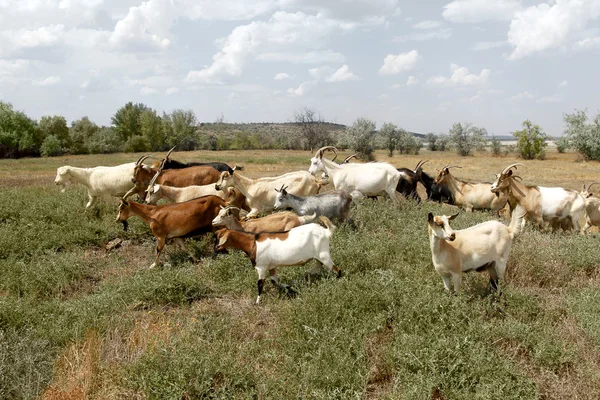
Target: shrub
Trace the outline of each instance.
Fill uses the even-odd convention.
[[[467,156],[472,155],[474,150],[478,150],[483,148],[485,143],[484,137],[487,135],[487,131],[483,128],[477,127],[467,122],[464,126],[460,123],[455,123],[449,132],[449,139],[455,149],[460,156]]]
[[[61,141],[54,135],[48,135],[44,140],[42,144],[40,149],[41,155],[45,157],[56,156],[63,154],[63,149],[61,145]]]
[[[360,153],[362,158],[369,160],[373,160],[374,158],[373,154],[374,150],[374,139],[376,132],[375,130],[376,126],[376,122],[365,118],[358,118],[353,124],[353,125],[347,128],[350,137],[353,143],[354,151]]]
[[[504,146],[502,144],[494,135],[492,138],[491,145],[491,149],[492,153],[494,156],[498,156],[502,155],[502,150]]]
[[[137,135],[129,138],[124,144],[124,152],[144,152],[150,150],[150,146],[146,138],[142,136]]]
[[[589,160],[600,160],[600,113],[597,114],[592,123],[587,123],[588,118],[586,111],[577,110],[573,113],[564,115],[565,125],[566,123],[565,133],[570,140],[572,148]]]
[[[547,136],[539,126],[526,119],[523,123],[523,130],[514,132],[513,136],[518,139],[517,147],[521,157],[525,159],[545,159],[545,149],[547,145]]]
[[[570,148],[570,143],[568,138],[569,137],[563,136],[556,140],[556,147],[558,152],[561,153],[565,153],[566,150]]]

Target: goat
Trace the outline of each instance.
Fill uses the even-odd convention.
[[[428,233],[434,268],[442,277],[445,289],[450,292],[452,282],[455,293],[459,291],[462,280],[462,273],[475,270],[479,272],[487,270],[490,276],[490,283],[493,290],[498,290],[498,280],[503,279],[513,239],[519,234],[525,211],[521,206],[517,206],[509,226],[494,220],[481,223],[463,230],[453,230],[448,223],[459,215],[457,214],[450,216],[435,216],[431,213],[428,214]]]
[[[196,166],[178,169],[163,170],[162,166],[157,169],[143,165],[142,163],[148,156],[142,156],[136,163],[131,180],[135,185],[135,192],[144,200],[146,195],[145,191],[148,187],[156,183],[167,186],[182,187],[197,185],[205,185],[214,183],[219,179],[220,174],[215,168],[208,166]]]
[[[421,199],[417,191],[417,184],[423,179],[421,179],[423,171],[422,172],[422,167],[427,161],[420,160],[413,171],[407,168],[398,168],[397,170],[404,174],[399,180],[396,189],[396,191],[402,194],[406,199],[411,198],[420,203]]]
[[[592,182],[586,189],[586,185],[584,183],[582,191],[579,193],[584,197],[586,205],[586,222],[583,230],[584,234],[591,226],[596,226],[600,227],[600,199],[596,197],[593,197],[593,195],[590,191],[591,187],[598,182]]]
[[[434,183],[440,185],[445,183],[452,196],[455,205],[465,208],[469,213],[474,209],[484,210],[491,209],[495,214],[505,206],[508,201],[508,195],[505,193],[493,193],[490,191],[492,184],[487,182],[477,183],[471,183],[460,180],[453,176],[450,172],[450,168],[456,167],[461,168],[460,166],[447,166],[442,168],[434,180]]]
[[[427,199],[432,201],[436,201],[439,203],[445,202],[452,205],[454,204],[454,199],[453,201],[452,194],[446,184],[438,184],[434,183],[434,178],[422,171],[421,178],[421,182],[425,188],[427,195]]]
[[[365,196],[378,196],[387,193],[390,198],[394,201],[398,201],[396,194],[396,187],[401,176],[407,177],[404,173],[398,171],[388,163],[378,162],[359,164],[350,164],[339,165],[334,162],[323,157],[324,151],[330,150],[337,153],[337,149],[332,146],[327,146],[319,149],[311,160],[311,164],[308,171],[313,175],[322,170],[332,179],[335,189],[346,191],[354,198]]]
[[[557,187],[546,187],[525,185],[519,181],[520,177],[513,174],[513,168],[524,164],[517,163],[510,165],[503,169],[491,187],[491,193],[509,196],[510,204],[520,203],[527,212],[527,217],[536,222],[541,229],[545,229],[545,222],[550,222],[555,229],[559,224],[564,228],[573,228],[577,231],[581,231],[579,220],[585,210],[585,201],[582,195],[576,191]]]
[[[127,221],[131,216],[137,216],[149,224],[150,229],[157,240],[156,251],[156,258],[150,268],[154,268],[158,264],[161,253],[168,239],[173,239],[181,247],[185,249],[183,238],[197,236],[204,233],[212,232],[212,221],[222,207],[228,206],[227,202],[217,196],[209,195],[185,202],[161,205],[148,205],[122,199],[118,209],[117,222],[122,222],[126,231],[128,226]],[[194,255],[189,255],[195,260]]]
[[[305,171],[300,171],[289,173],[275,177],[271,177],[255,179],[248,178],[238,173],[234,166],[234,173],[222,172],[219,180],[215,186],[216,190],[223,190],[228,187],[236,187],[245,197],[250,210],[246,217],[247,218],[253,217],[262,212],[267,212],[272,211],[275,199],[275,193],[271,190],[282,185],[292,186],[290,191],[298,195],[302,195],[306,196],[318,193],[321,187],[327,183],[321,181],[317,181],[314,176]]]
[[[220,172],[226,171],[232,173],[233,169],[227,164],[222,162],[190,162],[186,163],[171,159],[170,156],[171,152],[176,148],[174,146],[167,154],[164,161],[162,163],[163,169],[181,169],[190,167],[195,166],[209,166],[214,168]],[[152,167],[157,168],[160,166],[161,162],[155,162]],[[244,167],[238,166],[238,170],[242,170]]]
[[[63,166],[58,168],[55,180],[55,184],[61,187],[61,192],[65,192],[67,183],[73,181],[81,184],[87,187],[88,191],[88,201],[86,205],[86,209],[92,206],[96,201],[98,197],[104,197],[109,196],[120,197],[129,191],[132,187],[131,177],[136,163],[129,163],[110,167],[102,166],[91,168],[80,168],[69,166]]]
[[[235,210],[239,211],[238,207],[227,206],[229,207],[222,208],[212,222],[213,226],[242,231],[251,233],[272,232],[280,232],[287,231],[298,226],[317,221],[317,217],[315,214],[307,216],[299,216],[291,212],[279,212],[260,218],[252,219],[244,221],[240,220]]]
[[[260,298],[263,292],[264,283],[268,273],[273,284],[280,289],[285,289],[290,292],[289,286],[280,284],[276,271],[277,266],[299,265],[304,264],[314,259],[331,271],[335,271],[340,278],[342,272],[332,261],[329,247],[330,239],[335,229],[334,225],[325,217],[318,218],[326,227],[313,223],[300,226],[285,232],[275,233],[249,233],[226,229],[221,229],[216,232],[218,243],[214,250],[220,251],[230,248],[236,248],[242,250],[249,258],[258,274],[257,288],[258,292],[256,304],[260,303]]]
[[[298,215],[308,215],[315,214],[318,216],[324,216],[332,220],[347,221],[348,219],[352,197],[346,192],[338,190],[331,192],[306,197],[294,195],[288,192],[286,187],[283,186],[279,189],[274,189],[277,193],[274,206],[275,209],[291,208],[296,211]]]

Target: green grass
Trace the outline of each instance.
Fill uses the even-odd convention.
[[[345,273],[340,280],[327,273],[311,285],[304,281],[304,273],[313,266],[280,268],[281,279],[298,287],[298,297],[289,300],[268,284],[260,306],[255,306],[256,274],[247,258],[237,250],[213,258],[211,237],[194,244],[196,254],[204,256],[199,264],[192,264],[182,252],[169,249],[163,268],[145,269],[152,262],[154,241],[146,225],[134,218],[127,233],[115,222],[116,204],[106,202],[84,213],[85,191],[74,186],[62,194],[52,186],[33,186],[0,191],[0,398],[36,398],[48,388],[68,394],[73,385],[84,388],[87,398],[144,398],[167,399],[198,398],[284,398],[339,399],[358,398],[427,399],[437,390],[448,399],[599,398],[598,367],[600,338],[597,260],[600,256],[596,237],[541,233],[529,227],[514,243],[502,296],[489,295],[486,276],[466,274],[461,295],[445,294],[441,280],[432,267],[426,227],[427,212],[451,214],[454,208],[432,204],[415,205],[411,202],[363,201],[351,210],[358,227],[339,226],[330,245],[333,258]],[[456,230],[493,218],[487,213],[462,214],[452,223]],[[115,237],[126,241],[122,247],[108,253],[103,246]]]

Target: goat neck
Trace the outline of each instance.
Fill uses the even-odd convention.
[[[91,173],[92,169],[90,168],[86,168],[70,167],[70,166],[66,169],[67,173],[71,178],[73,180],[81,184],[87,184],[89,181],[89,177]]]
[[[242,251],[249,257],[254,267],[256,259],[256,234],[249,233],[233,230],[227,230],[226,235],[227,235],[227,239],[225,243],[218,246],[221,249],[230,248],[234,248],[238,249]]]
[[[137,216],[145,222],[149,224],[153,218],[153,212],[157,206],[138,203],[131,200],[128,204],[130,214]]]

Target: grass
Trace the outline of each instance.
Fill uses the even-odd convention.
[[[329,274],[308,285],[303,274],[313,266],[283,268],[279,272],[283,281],[297,287],[299,296],[289,300],[268,284],[260,306],[254,306],[256,275],[246,257],[236,250],[213,258],[210,237],[193,244],[196,254],[204,256],[198,264],[191,263],[184,253],[168,247],[167,265],[150,271],[154,241],[146,225],[134,218],[127,233],[115,221],[116,203],[109,200],[84,213],[85,190],[74,186],[62,194],[51,184],[55,169],[64,159],[0,161],[0,266],[0,398],[88,399],[119,398],[175,399],[210,398],[304,398],[483,399],[595,399],[600,397],[600,361],[599,288],[597,232],[589,236],[545,234],[528,227],[514,243],[502,296],[489,295],[485,275],[466,274],[461,295],[445,294],[441,280],[432,267],[426,227],[427,212],[450,214],[455,209],[446,205],[364,200],[351,209],[358,230],[341,225],[332,239],[332,257],[345,273],[340,280]],[[179,153],[181,159],[212,159],[245,165],[248,176],[263,176],[307,168],[310,154],[304,152],[263,152]],[[597,164],[576,162],[574,155],[549,154],[550,161],[529,161],[521,174],[526,181],[576,188],[592,180]],[[377,157],[400,166],[413,166],[420,158],[430,159],[426,172],[450,163],[465,166],[456,175],[483,180],[514,160],[510,158],[460,158],[448,153],[428,153],[418,156]],[[72,157],[72,165],[113,164],[137,159],[137,155]],[[493,218],[487,213],[461,214],[452,225],[458,229]],[[103,246],[115,238],[123,239],[122,246],[109,252]],[[22,183],[10,189],[6,180]]]

